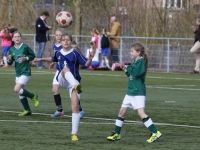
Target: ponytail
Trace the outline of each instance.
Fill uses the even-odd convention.
[[[145,61],[146,68],[146,72],[147,74],[148,62],[148,57],[146,53],[144,53],[143,57]]]
[[[144,58],[145,62],[146,69],[146,73],[147,73],[148,63],[148,57],[146,53],[145,54],[145,49],[143,45],[139,43],[136,43],[131,46],[132,47],[138,52],[140,52],[140,56]]]
[[[4,35],[7,41],[8,40],[12,40],[12,36],[11,38],[9,31],[9,27],[7,26],[5,26],[4,29]]]

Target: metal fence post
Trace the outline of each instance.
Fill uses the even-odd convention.
[[[122,37],[120,37],[120,63],[122,63]]]
[[[170,39],[167,39],[167,73],[171,72],[170,71]]]
[[[36,53],[36,42],[35,38],[36,38],[34,34],[33,38],[34,36],[34,46],[33,50],[34,48],[34,53]]]

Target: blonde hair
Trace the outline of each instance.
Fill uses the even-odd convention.
[[[145,49],[143,45],[140,43],[136,43],[132,45],[131,48],[134,48],[135,51],[140,52],[140,56],[144,58],[145,62],[146,70],[147,73],[148,61],[148,57],[146,53],[145,54]]]
[[[57,31],[59,31],[63,34],[67,31],[63,30],[65,29],[60,28],[56,29],[55,33]]]
[[[92,32],[98,35],[99,35],[99,31],[95,28],[94,28],[90,30]]]

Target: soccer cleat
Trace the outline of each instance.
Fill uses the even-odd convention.
[[[34,103],[35,108],[37,108],[39,104],[38,95],[36,94],[34,94],[34,98],[33,96],[32,100]]]
[[[107,141],[108,140],[112,141],[119,140],[121,139],[121,135],[116,133],[112,133],[111,135],[107,137]]]
[[[78,85],[77,83],[74,87],[75,91],[79,94],[82,93],[81,86],[80,82]]]
[[[50,116],[53,118],[60,117],[64,116],[64,111],[61,112],[57,111],[55,113]]]
[[[72,134],[71,136],[71,140],[74,141],[78,141],[78,138],[76,134]]]
[[[80,117],[81,119],[84,115],[84,111],[83,110],[79,112]]]
[[[32,112],[30,111],[25,110],[20,114],[18,115],[21,116],[28,116],[32,114]]]
[[[8,65],[4,65],[6,66],[3,66],[3,68],[8,68]]]
[[[158,133],[152,133],[151,136],[147,141],[148,143],[152,143],[153,142],[162,136],[162,133],[159,131],[156,132]]]
[[[192,70],[190,74],[199,74],[199,72],[200,71]]]

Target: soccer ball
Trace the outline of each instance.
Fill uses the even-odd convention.
[[[62,28],[67,28],[68,27],[72,24],[73,20],[73,19],[72,15],[68,12],[64,11],[62,11],[58,13],[56,17],[56,24],[60,25],[58,26]]]

